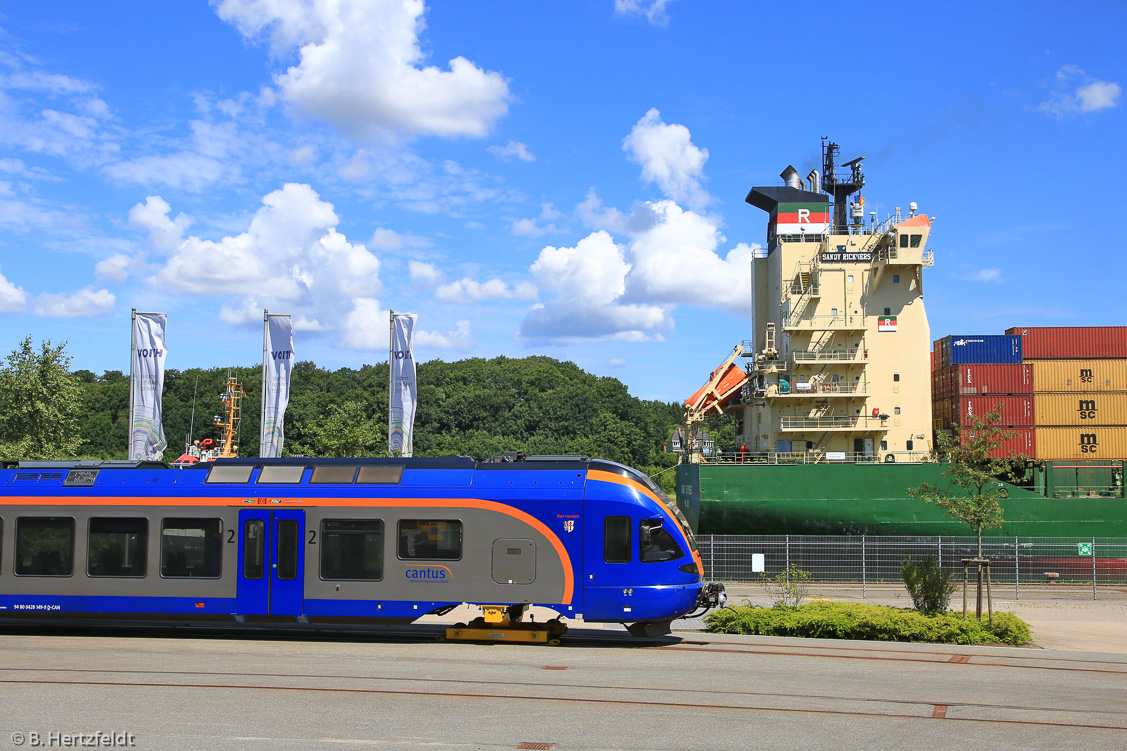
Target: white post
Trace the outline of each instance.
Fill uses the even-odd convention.
[[[127,454],[130,460],[134,459],[133,452],[134,399],[134,365],[136,358],[136,350],[134,338],[134,330],[136,315],[136,309],[132,307],[131,312],[130,339],[130,362],[129,395],[129,417],[127,437]]]
[[[267,346],[269,319],[268,309],[264,309],[264,319],[262,365],[262,371],[260,395],[260,438],[258,456],[262,457],[262,450],[266,437],[265,433],[266,411],[267,375],[267,359],[268,355]]]

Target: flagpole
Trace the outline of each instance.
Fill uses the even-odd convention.
[[[393,379],[393,359],[394,337],[394,322],[395,316],[394,311],[392,308],[389,312],[389,351],[388,364],[389,368],[388,385],[388,455],[392,456],[392,429]]]
[[[134,460],[133,449],[134,403],[134,363],[136,359],[135,344],[135,336],[134,332],[137,309],[131,308],[131,315],[130,340],[130,369],[129,392],[129,411],[128,442],[127,454],[130,460]]]
[[[266,396],[267,390],[267,347],[269,320],[269,316],[268,309],[264,309],[263,351],[262,364],[262,373],[260,395],[260,434],[259,457],[263,457],[263,448],[265,441]]]

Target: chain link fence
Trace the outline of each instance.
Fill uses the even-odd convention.
[[[962,582],[964,559],[977,557],[977,539],[973,536],[892,536],[700,535],[697,542],[708,581],[753,582],[777,576],[792,565],[811,574],[811,581],[820,587],[847,588],[863,598],[888,591],[889,587],[903,587],[899,564],[905,559],[921,560],[932,556]],[[1013,596],[1015,600],[1041,598],[1127,599],[1127,538],[984,537],[983,556],[991,560],[991,574],[996,598]],[[972,583],[976,567],[970,566],[970,576]]]

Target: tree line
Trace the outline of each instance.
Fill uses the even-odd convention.
[[[573,363],[535,355],[524,358],[469,359],[453,362],[433,360],[417,366],[418,405],[414,429],[414,456],[465,455],[481,460],[512,450],[530,454],[579,454],[634,466],[653,475],[676,464],[676,455],[665,453],[664,445],[683,417],[680,404],[636,399],[618,379],[588,374]],[[71,370],[65,346],[42,342],[37,349],[28,336],[0,368],[0,459],[126,459],[129,433],[129,375],[118,371]],[[285,416],[283,455],[322,457],[387,455],[388,363],[329,371],[307,360],[294,363],[290,399]],[[163,424],[168,445],[163,458],[170,463],[182,453],[186,441],[220,437],[213,418],[223,413],[220,399],[229,373],[237,378],[246,392],[239,429],[241,457],[258,456],[262,365],[239,368],[166,369],[162,402]],[[671,486],[672,471],[660,477]]]

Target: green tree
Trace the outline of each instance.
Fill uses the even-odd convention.
[[[81,410],[82,390],[81,378],[69,372],[71,358],[65,354],[65,343],[53,346],[50,340],[43,341],[36,352],[29,335],[6,359],[6,366],[0,369],[0,454],[3,458],[49,460],[75,457],[81,442],[78,418]]]
[[[331,406],[326,414],[305,425],[303,441],[288,444],[288,453],[320,457],[359,457],[386,456],[386,432],[381,423],[365,412],[364,405],[357,401],[348,401]]]
[[[908,494],[934,504],[951,516],[975,530],[978,542],[977,557],[982,558],[982,535],[984,530],[1001,526],[1004,520],[1004,512],[1000,501],[1008,497],[1008,488],[1001,478],[1010,476],[1015,459],[1024,458],[1012,453],[1007,457],[996,456],[1005,441],[1016,434],[999,426],[1001,404],[995,410],[980,418],[972,415],[970,427],[955,430],[953,434],[942,433],[938,435],[934,458],[948,465],[941,475],[949,479],[946,486],[923,483],[917,488],[908,489]]]

